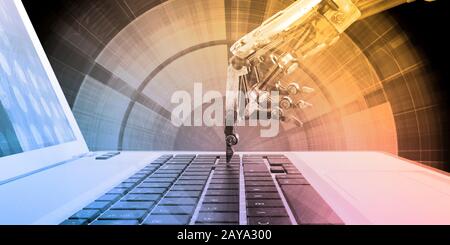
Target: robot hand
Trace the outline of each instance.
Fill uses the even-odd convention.
[[[235,125],[237,118],[237,111],[236,111],[232,109],[227,111],[226,116],[225,134],[226,152],[226,160],[228,164],[230,162],[232,158],[234,153],[233,146],[237,145],[239,141],[239,136],[235,132]]]
[[[225,139],[227,147],[227,161],[232,158],[233,152],[232,146],[238,144],[238,138],[234,131],[234,126],[237,120],[234,116],[240,102],[250,103],[249,96],[255,93],[257,98],[273,91],[278,91],[281,96],[277,108],[271,109],[281,121],[292,122],[299,126],[303,125],[302,121],[297,118],[295,110],[308,108],[313,105],[298,96],[311,93],[315,90],[305,86],[301,87],[297,81],[284,85],[280,82],[287,75],[291,74],[301,66],[301,61],[317,53],[336,42],[341,34],[351,25],[362,17],[366,17],[411,0],[299,0],[267,20],[260,26],[243,37],[232,46],[230,50],[233,55],[228,70],[226,104],[227,113],[227,126],[225,130]],[[253,110],[246,110],[246,113],[253,113]]]

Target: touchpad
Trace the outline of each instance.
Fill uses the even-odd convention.
[[[450,195],[438,187],[447,186],[449,185],[442,182],[442,177],[431,175],[424,171],[338,171],[327,173],[333,185],[343,194],[350,203],[362,213],[371,222],[377,224],[419,224],[432,222],[437,224],[448,222],[450,215],[448,208],[450,205]]]

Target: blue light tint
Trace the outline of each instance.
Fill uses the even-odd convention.
[[[35,49],[31,39],[17,10],[13,1],[0,1],[0,157],[43,148],[69,142],[76,139],[57,97],[47,74]]]

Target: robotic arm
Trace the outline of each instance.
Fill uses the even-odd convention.
[[[272,91],[277,91],[280,95],[277,105],[268,112],[269,117],[274,117],[283,122],[292,122],[299,126],[303,126],[302,122],[295,116],[295,110],[311,107],[310,103],[299,98],[302,94],[313,93],[314,89],[305,86],[301,86],[296,81],[285,86],[280,81],[282,77],[290,74],[300,67],[303,60],[319,52],[336,42],[341,34],[351,25],[361,18],[369,16],[412,0],[299,0],[267,20],[260,26],[237,41],[230,50],[233,55],[229,62],[227,77],[226,112],[225,140],[226,144],[226,157],[228,163],[234,154],[233,147],[238,144],[239,138],[235,130],[236,123],[249,117],[254,113],[260,113],[260,107],[250,106],[253,100],[259,101]],[[245,107],[245,111],[239,109]]]

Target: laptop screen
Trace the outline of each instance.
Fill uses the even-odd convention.
[[[7,156],[52,146],[77,140],[53,87],[49,78],[34,47],[31,39],[13,1],[0,1],[0,157]]]

